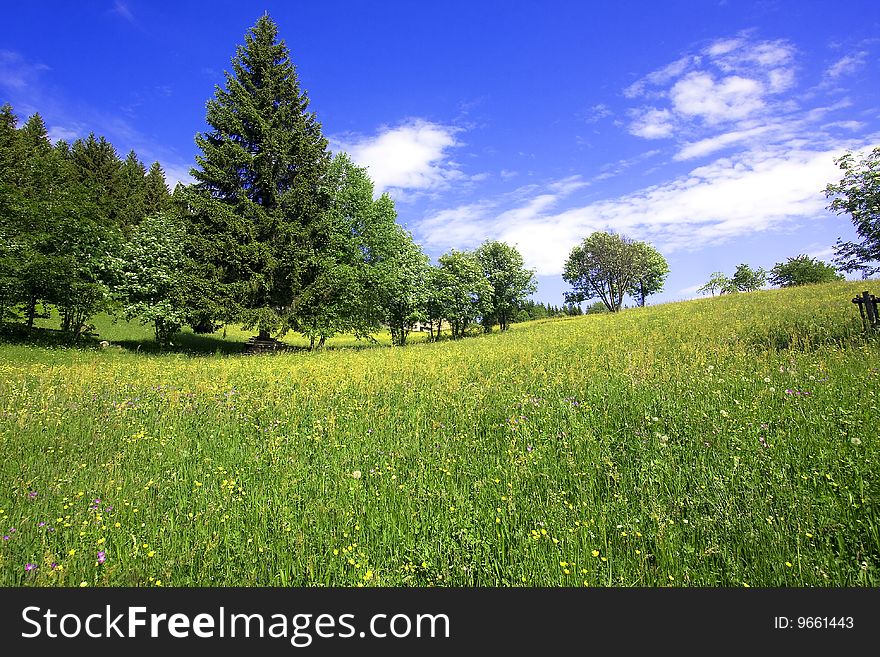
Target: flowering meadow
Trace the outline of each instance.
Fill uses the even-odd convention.
[[[639,309],[514,325],[509,332],[454,341],[260,356],[143,353],[130,349],[75,349],[0,344],[0,586],[696,586],[831,587],[880,585],[880,456],[877,439],[880,342],[865,333],[851,298],[877,282],[862,281],[730,295]]]

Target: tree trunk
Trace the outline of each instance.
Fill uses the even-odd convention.
[[[29,330],[33,328],[35,318],[36,310],[36,305],[37,299],[35,294],[30,294],[27,307],[27,327]]]

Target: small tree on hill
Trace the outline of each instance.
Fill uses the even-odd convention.
[[[566,293],[565,300],[570,303],[579,303],[586,300],[599,298],[611,312],[616,312],[622,307],[623,297],[632,287],[638,274],[639,252],[634,245],[634,241],[624,236],[602,232],[595,232],[573,248],[564,266],[563,279],[574,288],[573,292]]]
[[[479,320],[487,310],[484,300],[490,296],[491,288],[483,273],[482,266],[474,254],[453,249],[439,258],[439,265],[433,270],[431,279],[432,289],[432,302],[434,318],[448,320],[451,326],[453,340],[463,337],[468,327]]]
[[[754,270],[746,263],[739,264],[731,280],[732,286],[738,291],[743,292],[754,291],[759,289],[766,284],[767,278],[767,272],[762,268]]]
[[[709,293],[714,297],[716,292],[722,294],[731,290],[732,284],[729,278],[722,272],[714,272],[707,283],[697,289],[697,292],[702,294]]]
[[[841,280],[845,277],[831,265],[805,255],[800,255],[794,258],[790,258],[784,263],[778,263],[771,269],[769,279],[770,283],[781,287],[788,287],[830,282],[837,280]]]
[[[669,272],[669,267],[665,258],[655,249],[650,245],[644,242],[633,242],[636,250],[635,271],[628,293],[635,299],[638,305],[643,307],[647,296],[662,291],[664,282]]]

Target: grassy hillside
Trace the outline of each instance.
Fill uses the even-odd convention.
[[[508,333],[437,344],[254,357],[137,353],[133,350],[67,349],[0,344],[0,585],[151,585],[508,586],[877,586],[880,582],[880,472],[876,425],[880,379],[878,342],[865,336],[852,297],[876,280],[726,296],[599,315],[514,325]]]

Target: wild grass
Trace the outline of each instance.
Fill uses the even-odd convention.
[[[877,586],[880,582],[880,455],[878,451],[878,341],[865,333],[852,298],[873,281],[717,297],[599,315],[514,325],[509,332],[451,342],[250,357],[0,344],[0,585],[11,586],[765,586]]]

